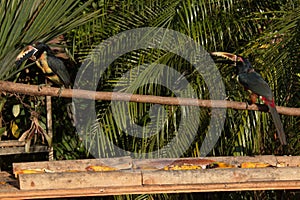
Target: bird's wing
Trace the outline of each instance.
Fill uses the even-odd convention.
[[[239,82],[246,88],[250,90],[254,93],[260,96],[266,97],[268,100],[272,100],[273,99],[273,95],[271,90],[268,84],[264,80],[261,76],[261,75],[254,71],[252,72],[239,74],[238,79]]]
[[[66,88],[70,87],[71,84],[69,72],[67,70],[63,62],[63,61],[56,57],[52,55],[47,55],[47,61],[49,66],[55,74],[59,75],[58,76],[61,80]]]

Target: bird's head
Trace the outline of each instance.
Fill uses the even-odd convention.
[[[232,61],[234,65],[235,65],[237,70],[237,74],[243,73],[247,73],[248,71],[253,69],[251,64],[248,59],[244,58],[241,56],[225,52],[212,52],[210,53],[212,56],[226,58],[224,59]]]
[[[40,58],[41,55],[46,51],[46,52],[50,52],[51,51],[48,45],[47,45],[43,43],[34,43],[34,44],[26,46],[18,55],[16,59],[16,65],[19,66],[25,61],[29,59],[33,61],[35,61]]]

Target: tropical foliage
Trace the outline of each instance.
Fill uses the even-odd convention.
[[[244,56],[249,57],[255,68],[267,81],[273,90],[277,104],[282,106],[297,107],[299,103],[299,68],[297,64],[300,56],[296,53],[299,49],[298,33],[299,13],[298,2],[292,1],[279,2],[231,1],[156,1],[139,2],[131,1],[118,1],[108,2],[105,6],[105,13],[110,13],[99,20],[93,21],[92,25],[85,25],[73,31],[72,37],[75,48],[76,57],[84,56],[90,46],[99,44],[111,36],[126,30],[143,27],[162,27],[178,31],[190,37],[208,51],[225,51],[238,53]],[[149,80],[141,75],[141,78],[131,82],[121,78],[128,70],[132,72],[129,79],[135,79],[134,66],[155,62],[167,65],[186,75],[187,79],[198,93],[198,98],[205,99],[209,96],[201,74],[193,73],[193,68],[182,59],[161,50],[138,50],[124,55],[114,62],[101,79],[97,89],[111,91],[117,86],[122,85],[122,91],[162,96],[167,93],[164,88],[147,84]],[[218,144],[210,154],[215,155],[242,155],[265,154],[279,154],[283,153],[278,142],[274,138],[275,131],[272,120],[268,114],[259,112],[228,110],[224,130]],[[142,105],[133,103],[120,105],[117,112],[123,117],[115,119],[109,105],[100,102],[97,113],[98,117],[97,121],[105,130],[94,128],[91,132],[98,131],[115,141],[123,148],[127,148],[131,151],[149,151],[148,146],[144,148],[142,144],[149,144],[154,149],[161,143],[167,142],[175,135],[170,135],[170,130],[162,131],[160,137],[147,138],[146,141],[137,141],[121,130],[121,127],[109,128],[111,124],[126,123],[117,121],[131,118],[134,123],[149,119],[147,115],[150,105]],[[226,95],[229,100],[245,101],[247,94],[232,77],[234,70],[233,66],[218,65],[226,87]],[[199,150],[210,119],[209,110],[201,109],[200,119],[201,123],[196,140],[186,153],[190,156],[199,156]],[[282,116],[283,121],[290,143],[296,144],[299,139],[299,117]],[[99,156],[108,156],[111,152],[107,148],[105,140],[100,140]],[[169,118],[166,122],[168,128],[173,128],[179,125],[174,118]],[[291,154],[298,154],[300,149],[290,146],[287,152]],[[177,118],[181,114],[178,107],[173,106],[172,111]],[[153,67],[156,77],[160,76],[157,68]],[[154,74],[148,66],[147,74]],[[139,88],[136,92],[129,88]],[[80,33],[93,33],[87,36]],[[125,106],[130,106],[129,113]],[[197,126],[190,122],[190,127]],[[172,76],[164,73],[164,77]],[[175,94],[169,91],[170,96]],[[145,133],[150,130],[144,129]]]
[[[168,0],[164,1],[156,0],[145,1],[121,0],[108,1],[96,0],[85,3],[76,0],[54,1],[36,1],[30,5],[22,1],[3,1],[0,6],[1,11],[0,68],[1,79],[16,81],[24,71],[15,68],[14,60],[22,45],[37,41],[46,42],[64,33],[70,51],[75,59],[79,70],[89,66],[96,66],[94,54],[89,53],[99,45],[107,50],[100,55],[105,57],[115,50],[114,40],[106,40],[124,31],[144,27],[160,27],[177,31],[189,37],[208,51],[224,51],[237,53],[249,58],[255,68],[269,84],[273,91],[277,104],[281,106],[300,107],[300,65],[299,61],[300,41],[300,8],[298,0],[273,1],[211,0]],[[57,159],[72,159],[82,157],[85,150],[93,156],[100,157],[111,157],[123,155],[115,146],[137,157],[159,157],[177,156],[196,157],[201,155],[200,148],[210,127],[211,109],[200,108],[196,120],[181,121],[196,109],[186,106],[158,106],[153,104],[103,101],[91,102],[75,100],[79,105],[80,117],[85,119],[85,123],[77,129],[80,138],[74,135],[70,126],[63,126],[60,116],[66,116],[64,108],[59,112],[54,112],[54,128],[56,132],[55,147]],[[210,99],[209,89],[201,73],[183,58],[173,53],[156,48],[135,49],[118,57],[104,70],[92,67],[97,77],[92,83],[97,91],[115,91],[162,96],[191,96],[202,99]],[[274,136],[276,131],[272,120],[268,113],[248,111],[240,111],[228,109],[226,113],[226,120],[219,139],[209,155],[214,156],[273,154],[284,154],[299,155],[300,125],[299,116],[281,116],[289,144],[284,150]],[[234,66],[223,64],[217,64],[226,89],[226,100],[245,101],[247,94],[232,77],[234,73]],[[23,125],[28,114],[18,119],[12,115],[11,108],[21,100],[2,95],[1,111],[8,114],[4,124],[8,126],[12,123]],[[176,142],[176,149],[184,149],[185,145],[192,142],[182,155],[173,154],[174,151],[163,151],[156,154],[149,154],[170,145],[171,140],[182,135]],[[178,195],[143,195],[126,197],[130,199],[161,199],[178,198]],[[216,198],[233,199],[240,195],[246,199],[255,193],[231,193],[229,194],[216,194]],[[274,198],[286,194],[269,192],[255,192],[256,197]],[[186,89],[183,84],[177,84],[183,79],[187,80],[191,88]],[[160,70],[159,65],[166,65],[175,70]],[[167,77],[177,77],[175,71],[183,75],[177,81]],[[172,85],[172,90],[159,83],[165,79],[167,85]],[[63,103],[61,99],[57,99],[57,111]],[[96,108],[96,120],[89,114]],[[126,42],[117,48],[129,48]],[[193,195],[186,195],[185,199],[193,199]],[[154,41],[155,33],[149,33]],[[90,87],[88,81],[83,87]],[[77,76],[77,80],[84,80]],[[9,103],[5,102],[9,98]]]
[[[12,0],[8,1],[0,0],[1,17],[0,34],[0,76],[1,80],[19,81],[33,84],[44,83],[44,82],[38,81],[34,74],[38,71],[23,65],[20,69],[16,69],[15,59],[25,45],[29,44],[36,41],[45,42],[70,31],[74,28],[79,26],[96,17],[102,16],[99,11],[91,12],[84,14],[84,10],[87,9],[91,2],[83,3],[77,0],[53,1],[45,1],[39,0],[29,3],[23,0]],[[19,137],[21,133],[28,129],[31,123],[30,117],[32,112],[45,113],[44,106],[44,98],[36,98],[17,95],[5,94],[3,93],[0,98],[1,122],[0,135],[7,136]],[[46,120],[45,115],[41,114],[40,119],[41,126],[45,127]],[[6,102],[11,102],[6,107]]]

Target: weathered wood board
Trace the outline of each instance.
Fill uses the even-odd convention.
[[[24,146],[20,146],[8,147],[9,146],[4,147],[0,147],[0,155],[9,155],[20,154],[37,153],[44,153],[49,152],[49,147],[47,146],[38,145],[34,146],[31,146],[28,152],[27,153]]]
[[[15,173],[24,169],[45,169],[49,171],[58,172],[79,172],[88,171],[85,169],[89,166],[109,166],[114,168],[117,170],[122,170],[131,169],[133,160],[129,157],[121,157],[119,158],[114,158],[92,159],[71,160],[53,161],[32,162],[20,163],[13,163],[13,169],[14,173]]]
[[[29,190],[54,189],[73,189],[97,187],[118,187],[126,185],[127,186],[142,186],[141,176],[141,172],[112,171],[110,172],[75,172],[77,173],[69,172],[52,173],[30,174],[20,174],[18,178],[19,180],[19,186],[21,190]]]
[[[226,163],[230,165],[234,165],[238,166],[242,163],[247,162],[256,162],[267,163],[274,167],[300,167],[300,156],[284,156],[264,155],[259,156],[246,156],[224,157],[214,157],[192,158],[183,158],[177,159],[179,158],[156,159],[142,159],[138,160],[133,158],[133,165],[134,169],[152,170],[159,169],[163,169],[167,165],[182,163],[191,163],[199,165],[204,167],[209,164],[213,162],[222,162]]]
[[[136,160],[129,157],[98,159],[75,160],[61,161],[39,162],[23,163],[14,163],[13,169],[15,174],[18,174],[19,189],[24,190],[70,189],[97,188],[108,188],[115,187],[119,188],[126,187],[151,187],[162,186],[174,188],[184,185],[187,190],[189,186],[196,185],[200,186],[207,185],[214,187],[225,187],[229,184],[238,186],[237,184],[247,185],[252,184],[256,185],[268,183],[274,186],[279,187],[293,183],[291,187],[295,188],[295,185],[300,187],[300,157],[294,157],[259,156],[255,157],[222,157],[166,159],[146,159]],[[242,162],[261,162],[269,164],[271,167],[259,168],[239,168],[234,166],[239,166]],[[201,167],[195,170],[164,170],[166,166],[187,165],[191,164]],[[235,168],[217,168],[209,169],[204,167],[215,162],[225,162],[232,165]],[[92,171],[88,170],[90,166],[107,166],[113,169],[108,171]],[[44,169],[44,172],[35,174],[17,173],[27,169]]]
[[[176,159],[172,158],[168,158],[166,159],[134,159],[133,161],[133,165],[134,169],[141,170],[160,170],[164,169],[164,167],[171,165],[176,165],[191,164],[199,166],[203,168],[212,163],[216,161],[215,160],[211,158],[184,158]]]
[[[0,147],[14,147],[21,146],[25,146],[25,142],[24,141],[12,140],[8,140],[6,141],[0,141]]]
[[[54,198],[80,197],[97,196],[117,195],[132,194],[171,193],[189,193],[194,192],[235,191],[258,190],[293,190],[300,189],[300,181],[262,181],[252,182],[230,183],[221,183],[199,184],[192,184],[170,185],[152,185],[132,186],[104,187],[79,188],[73,189],[53,189],[49,188],[42,190],[20,190],[17,185],[17,180],[12,177],[8,172],[0,172],[0,199],[31,199]]]
[[[208,184],[215,183],[213,184],[242,183],[256,183],[260,181],[300,181],[300,170],[299,166],[294,168],[263,168],[243,169],[239,168],[221,169],[196,170],[174,171],[159,171],[153,172],[149,171],[143,172],[143,185],[167,185],[186,184]]]

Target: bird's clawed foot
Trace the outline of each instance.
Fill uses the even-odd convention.
[[[249,106],[249,104],[248,100],[244,103],[246,103],[246,105],[245,109],[247,110]]]
[[[41,91],[43,87],[47,86],[47,84],[39,84],[38,87],[38,91]]]

